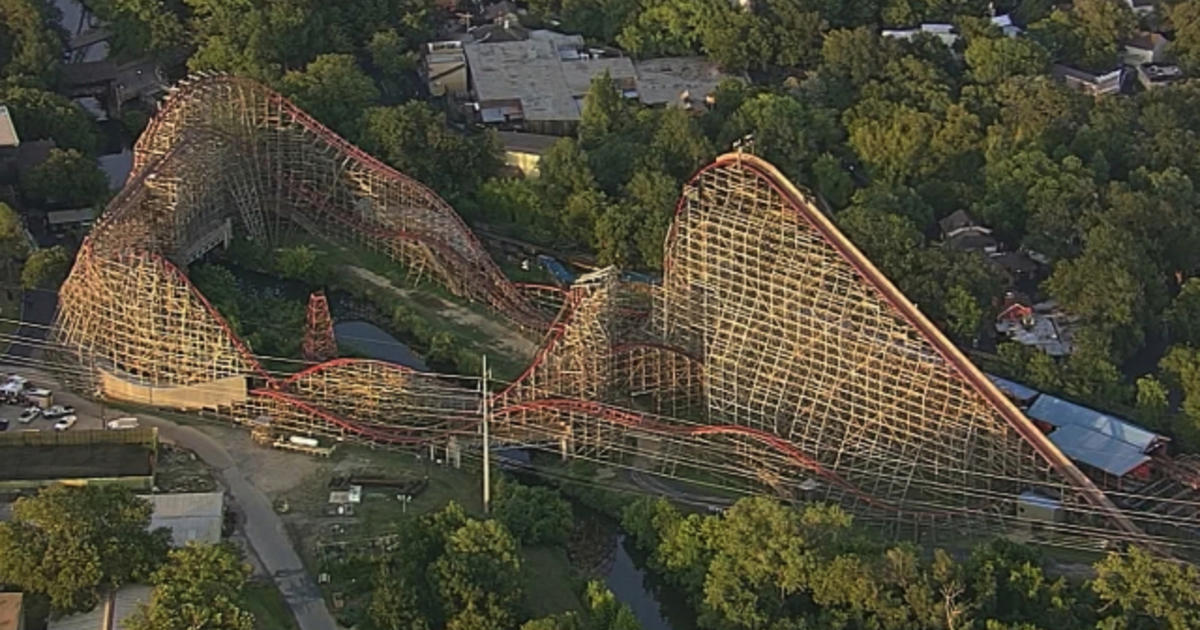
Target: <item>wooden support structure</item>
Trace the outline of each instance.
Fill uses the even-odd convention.
[[[321,290],[310,294],[307,310],[305,333],[302,344],[302,350],[305,360],[313,362],[321,362],[334,358],[337,354],[337,348],[332,319],[327,298]]]
[[[247,79],[211,76],[192,79],[176,89],[137,143],[134,174],[87,237],[61,293],[54,340],[85,372],[175,389],[235,378],[246,379],[244,393],[219,402],[226,414],[248,425],[261,419],[275,431],[384,445],[409,445],[434,452],[453,438],[466,449],[478,444],[482,409],[490,410],[489,439],[537,445],[572,456],[671,474],[696,475],[797,500],[828,499],[905,535],[954,522],[987,528],[1015,520],[1017,496],[1030,490],[1059,501],[1073,516],[1070,533],[1144,541],[1138,519],[1114,505],[832,225],[812,200],[761,159],[739,153],[722,155],[685,185],[666,245],[662,286],[626,282],[615,268],[586,273],[568,291],[508,281],[455,212],[433,192],[345,142],[273,91]],[[264,247],[293,227],[375,248],[414,274],[424,274],[460,297],[484,303],[525,328],[546,332],[541,350],[521,377],[485,395],[475,375],[458,378],[426,374],[378,361],[335,358],[289,376],[272,375],[180,270],[226,221]],[[313,295],[305,346],[314,361],[332,356],[332,325],[324,297]]]

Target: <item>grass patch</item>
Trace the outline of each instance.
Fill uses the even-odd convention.
[[[559,546],[551,547],[538,546],[522,548],[521,552],[523,564],[524,605],[533,619],[568,611],[578,611],[582,609],[581,603],[576,593],[578,582],[577,576],[571,566],[564,547]]]
[[[268,581],[254,581],[247,584],[244,593],[246,607],[255,617],[255,626],[257,630],[297,630],[298,626],[291,612],[275,584]]]

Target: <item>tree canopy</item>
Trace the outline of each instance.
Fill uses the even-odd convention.
[[[132,630],[192,630],[198,628],[209,630],[253,630],[256,626],[254,616],[244,608],[243,589],[250,574],[250,567],[242,559],[239,551],[229,544],[193,544],[169,552],[166,564],[157,570],[151,578],[154,589],[149,603],[144,604],[123,624]]]
[[[165,557],[170,533],[165,529],[149,531],[151,506],[127,489],[114,486],[85,485],[80,487],[54,486],[42,490],[36,496],[18,499],[14,504],[12,521],[0,523],[0,582],[17,586],[27,592],[47,595],[53,609],[60,612],[71,612],[92,608],[102,590],[148,579]]]

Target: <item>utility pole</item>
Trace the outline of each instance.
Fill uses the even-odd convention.
[[[489,426],[491,411],[491,403],[488,386],[489,374],[486,355],[482,355],[482,377],[481,381],[482,403],[482,439],[483,445],[482,452],[483,478],[482,499],[484,514],[490,514],[490,455]]]

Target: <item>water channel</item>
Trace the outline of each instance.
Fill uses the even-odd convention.
[[[633,541],[624,535],[614,534],[618,536],[613,563],[604,579],[605,584],[613,593],[617,600],[629,606],[635,617],[645,630],[696,630],[695,616],[682,594],[664,583],[645,567],[645,560],[634,546]]]
[[[336,322],[333,329],[338,345],[347,347],[367,357],[406,366],[421,371],[428,371],[428,366],[407,345],[399,341],[382,329],[369,322],[358,320]]]

